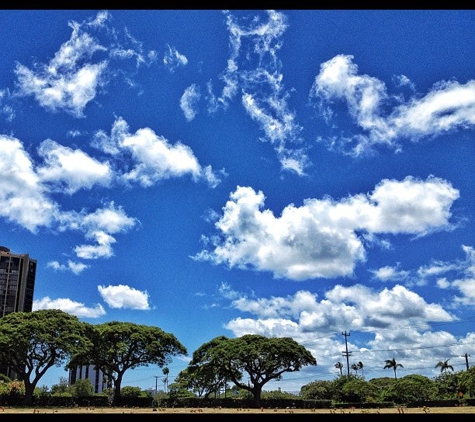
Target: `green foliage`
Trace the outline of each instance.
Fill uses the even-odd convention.
[[[300,398],[298,395],[288,392],[282,391],[279,387],[277,390],[267,391],[263,391],[262,394],[261,398],[263,399],[282,400],[288,400]]]
[[[475,397],[475,366],[472,366],[467,370],[460,373],[458,379],[458,386],[459,390],[463,393],[465,397]]]
[[[169,386],[168,397],[172,399],[178,399],[190,397],[195,397],[195,394],[187,389],[186,386],[179,382],[175,382],[177,383],[171,383]]]
[[[271,380],[281,380],[283,373],[298,371],[304,366],[317,364],[316,360],[308,350],[291,338],[269,338],[259,335],[243,335],[245,336],[230,339],[224,336],[220,336],[203,345],[193,353],[193,357],[189,365],[187,373],[182,378],[188,387],[196,388],[190,380],[197,381],[209,386],[211,382],[223,383],[230,381],[240,388],[251,392],[257,405],[260,401],[263,386]]]
[[[92,347],[85,352],[75,355],[69,364],[69,368],[84,364],[93,364],[114,382],[114,391],[113,404],[119,404],[121,395],[121,383],[124,373],[128,370],[153,364],[163,367],[170,363],[172,356],[187,355],[187,350],[176,338],[173,334],[165,332],[157,327],[137,324],[126,322],[111,321],[106,323],[93,326],[89,334],[92,341]]]
[[[376,394],[375,401],[384,401],[385,391],[391,387],[397,380],[395,378],[387,377],[379,377],[381,378],[376,378],[369,380],[369,383],[375,387]]]
[[[355,377],[351,378],[343,385],[341,397],[343,401],[350,403],[357,403],[374,402],[376,397],[378,396],[378,391],[377,387],[361,378]]]
[[[437,398],[437,387],[434,381],[424,376],[414,374],[408,375],[398,380],[389,387],[384,394],[383,397],[385,401],[393,401],[399,403],[409,403],[420,402],[430,400]]]
[[[441,372],[441,374],[434,379],[436,385],[438,389],[438,393],[437,395],[439,399],[459,399],[459,385],[458,387],[459,379],[459,374],[453,373]]]
[[[333,396],[333,382],[328,380],[318,380],[305,385],[301,387],[300,394],[303,399],[308,400],[331,400]]]
[[[78,379],[71,387],[71,393],[73,397],[89,397],[93,395],[94,393],[94,388],[90,380],[91,379]]]
[[[13,312],[0,319],[0,364],[5,364],[15,371],[25,383],[25,405],[31,404],[36,385],[49,368],[53,366],[59,366],[65,362],[73,355],[81,352],[89,348],[91,344],[86,334],[87,323],[80,322],[78,318],[60,310],[52,309],[30,312]]]
[[[121,395],[122,397],[131,398],[136,398],[141,396],[141,390],[139,387],[129,386],[124,386],[121,390]]]
[[[65,393],[69,392],[69,386],[68,379],[64,377],[60,377],[59,379],[59,383],[58,384],[54,384],[51,388],[51,393],[56,395]]]
[[[12,381],[12,379],[10,379],[7,375],[0,373],[0,384],[2,381],[8,383]]]

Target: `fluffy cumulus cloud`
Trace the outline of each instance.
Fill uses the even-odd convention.
[[[125,285],[110,285],[108,286],[98,286],[98,290],[101,296],[110,308],[125,309],[146,310],[150,309],[149,302],[149,294],[145,291],[141,291]]]
[[[51,183],[54,190],[63,191],[70,194],[74,193],[80,189],[90,189],[96,184],[102,185],[106,186],[110,184],[113,174],[109,163],[105,162],[101,162],[78,149],[74,150],[68,147],[63,146],[52,140],[46,140],[40,146],[38,151],[45,161],[45,165],[37,168],[38,175],[45,184]]]
[[[43,141],[38,148],[38,155],[42,160],[36,164],[19,139],[4,135],[0,136],[0,170],[3,182],[0,187],[0,216],[34,233],[38,233],[43,227],[60,232],[77,231],[83,234],[87,243],[76,245],[73,250],[77,258],[89,260],[114,256],[113,245],[117,240],[116,235],[140,226],[136,218],[128,216],[124,208],[111,201],[91,211],[84,208],[78,211],[63,209],[54,198],[58,195],[75,195],[79,190],[109,189],[125,183],[129,184],[136,183],[144,187],[149,187],[163,180],[187,176],[196,182],[203,180],[212,188],[216,187],[226,175],[225,169],[215,172],[210,165],[202,167],[190,147],[180,142],[172,144],[148,128],[139,129],[135,134],[129,133],[127,123],[120,117],[115,123],[110,137],[100,130],[90,142],[109,156],[108,160],[100,159],[90,155],[78,148],[73,149],[50,139]],[[90,266],[83,263],[70,261],[64,264],[52,259],[48,267],[61,272],[67,270],[79,274]]]
[[[51,298],[47,296],[33,301],[33,311],[45,309],[59,309],[70,314],[78,317],[79,318],[97,318],[105,315],[106,313],[102,305],[98,304],[93,308],[87,307],[82,303],[76,302],[70,299],[66,298],[51,299]]]
[[[231,321],[228,325],[236,334],[245,332],[250,329],[247,324],[259,324],[263,327],[271,328],[276,321],[283,320],[286,327],[292,327],[296,334],[322,332],[330,333],[343,330],[350,325],[356,330],[363,330],[375,331],[391,328],[395,321],[402,319],[417,324],[420,329],[428,329],[428,322],[442,322],[453,321],[455,317],[445,310],[440,305],[427,303],[422,297],[400,285],[396,285],[391,289],[385,288],[380,291],[376,291],[365,286],[357,284],[350,287],[337,285],[325,293],[325,299],[318,300],[317,295],[308,291],[298,291],[294,295],[286,297],[276,297],[255,299],[242,295],[235,298],[231,301],[232,307],[255,316],[257,321],[239,319]],[[276,335],[268,330],[264,335]]]
[[[220,176],[225,174],[224,170],[215,173],[210,166],[202,167],[190,147],[179,141],[173,144],[162,136],[158,135],[150,128],[141,128],[134,133],[130,133],[128,124],[124,119],[118,118],[114,123],[110,138],[103,132],[98,133],[92,144],[104,151],[116,155],[122,154],[130,158],[130,170],[122,172],[121,179],[129,183],[137,183],[145,187],[151,186],[162,180],[176,177],[191,176],[193,181],[205,180],[212,188],[220,183]]]
[[[386,85],[381,81],[368,75],[360,75],[352,55],[338,55],[321,65],[320,72],[315,78],[309,97],[314,101],[322,115],[334,125],[335,108],[338,103],[346,104],[351,117],[362,130],[360,134],[330,140],[330,144],[354,155],[359,155],[369,151],[379,143],[401,151],[400,140],[405,138],[415,141],[445,133],[461,128],[473,127],[475,123],[475,81],[471,80],[464,84],[453,81],[443,81],[436,83],[426,95],[415,96],[404,102],[399,95],[389,95]],[[398,81],[403,81],[404,85],[410,84],[406,77],[400,77]],[[389,113],[384,111],[390,109]]]
[[[357,264],[366,261],[366,252],[361,232],[374,236],[388,234],[406,234],[422,236],[434,231],[450,228],[451,205],[460,195],[447,181],[430,176],[424,181],[409,176],[403,180],[383,180],[371,193],[352,196],[337,201],[331,198],[305,200],[302,206],[288,205],[278,217],[270,209],[264,209],[264,194],[249,187],[238,186],[224,207],[222,215],[215,223],[217,234],[204,239],[214,247],[204,250],[193,257],[198,260],[207,260],[217,264],[225,264],[230,267],[247,268],[272,272],[276,278],[287,278],[297,280],[351,276]]]
[[[5,135],[0,135],[0,172],[2,179],[0,186],[0,216],[25,228],[35,233],[41,225],[47,227],[52,225],[56,215],[59,211],[59,206],[48,196],[46,187],[42,184],[39,176],[35,171],[31,158],[19,140]]]
[[[231,306],[248,316],[234,318],[225,325],[236,337],[251,333],[267,336],[292,337],[308,348],[318,359],[319,366],[323,368],[332,368],[336,362],[341,361],[341,353],[344,348],[344,340],[342,336],[350,326],[356,332],[364,332],[366,337],[366,347],[359,346],[356,338],[348,336],[348,346],[353,354],[352,359],[364,361],[367,368],[382,368],[385,359],[393,358],[387,355],[390,345],[396,342],[411,348],[413,364],[427,362],[428,357],[436,362],[440,353],[448,346],[459,344],[454,336],[444,331],[431,331],[431,324],[444,323],[456,321],[456,317],[447,311],[439,304],[429,303],[417,294],[400,285],[395,285],[392,289],[385,288],[377,290],[358,284],[348,287],[337,285],[325,292],[324,297],[320,298],[314,293],[307,291],[298,291],[294,294],[284,297],[254,298],[232,290],[229,285],[222,283],[220,290],[223,298],[229,300]],[[469,337],[460,340],[461,344],[468,344]],[[406,354],[400,350],[398,355],[403,359]],[[429,343],[433,346],[429,351],[425,346]]]

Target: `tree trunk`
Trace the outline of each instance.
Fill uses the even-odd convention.
[[[24,381],[25,389],[25,393],[24,402],[25,406],[31,406],[33,403],[33,397],[35,386],[36,385],[28,381]]]

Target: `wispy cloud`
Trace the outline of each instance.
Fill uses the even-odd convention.
[[[321,140],[327,142],[331,147],[356,156],[368,153],[376,146],[383,145],[398,151],[402,150],[401,140],[408,139],[414,142],[424,138],[432,138],[454,130],[473,127],[475,123],[475,81],[471,80],[464,84],[453,81],[438,81],[426,95],[413,96],[405,101],[402,95],[389,95],[386,85],[376,78],[358,73],[358,67],[353,61],[353,55],[339,55],[321,65],[320,73],[316,77],[310,93],[310,98],[317,107],[320,114],[332,125],[336,124],[334,117],[338,103],[345,104],[351,117],[362,130],[361,134],[344,136]],[[403,76],[396,79],[399,86],[411,84],[407,77]]]

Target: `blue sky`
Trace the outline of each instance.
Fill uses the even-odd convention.
[[[264,388],[297,391],[306,383],[338,377],[337,361],[346,365],[344,333],[348,333],[349,363],[363,362],[365,379],[394,375],[383,367],[388,358],[403,364],[397,375],[419,374],[434,377],[440,373],[437,362],[447,359],[457,372],[475,357],[475,198],[473,158],[475,154],[475,10],[229,10],[6,10],[2,12],[0,90],[0,243],[15,253],[29,253],[38,263],[34,310],[59,308],[93,324],[116,320],[156,326],[175,335],[190,353],[170,364],[170,383],[187,364],[194,350],[219,335],[234,337],[250,333],[293,338],[312,352],[318,363]],[[162,369],[152,365],[127,372],[123,384],[153,389]],[[38,384],[51,386],[68,373],[55,367]]]

